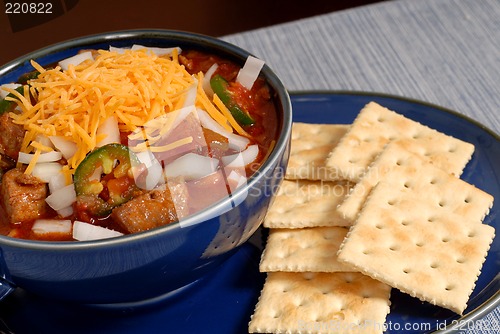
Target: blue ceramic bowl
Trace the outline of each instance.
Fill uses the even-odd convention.
[[[274,149],[260,169],[248,180],[247,185],[238,189],[233,195],[182,221],[148,231],[106,240],[83,242],[45,242],[21,240],[0,235],[0,298],[6,295],[17,286],[34,293],[46,297],[88,304],[106,304],[139,303],[174,293],[202,279],[207,273],[212,272],[255,232],[261,224],[271,202],[273,194],[282,180],[288,159],[292,116],[289,95],[278,78],[267,65],[261,71],[276,94],[277,110],[279,118],[279,135]],[[111,45],[117,47],[126,47],[135,44],[159,47],[179,46],[184,49],[199,49],[231,59],[242,65],[249,53],[235,46],[214,38],[184,32],[160,30],[134,30],[100,34],[68,41],[47,47],[24,56],[0,68],[0,84],[14,82],[22,74],[31,70],[29,60],[34,59],[43,66],[74,55],[81,49],[107,48]]]

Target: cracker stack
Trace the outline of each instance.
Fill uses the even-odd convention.
[[[390,306],[389,296],[391,287],[462,315],[495,234],[494,228],[482,223],[493,203],[493,197],[459,178],[474,149],[472,145],[434,130],[372,102],[364,107],[350,127],[340,125],[294,124],[289,172],[263,225],[270,228],[268,241],[261,260],[260,270],[269,274],[249,325],[249,332],[296,333],[380,333]]]
[[[351,189],[352,183],[342,181],[336,182],[317,180],[318,176],[324,176],[326,158],[349,128],[344,125],[309,124],[297,123],[293,125],[291,156],[287,175],[264,222],[264,226],[269,228],[269,235],[260,265],[260,270],[268,275],[258,303],[249,325],[250,333],[382,333],[386,316],[389,311],[390,286],[358,272],[354,272],[351,267],[337,261],[337,252],[347,233],[352,222],[343,218],[337,211],[336,207],[342,202]],[[314,137],[319,139],[319,150],[314,145]]]

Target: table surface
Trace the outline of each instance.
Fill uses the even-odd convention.
[[[499,106],[500,102],[500,1],[496,0],[400,0],[379,3],[226,36],[222,38],[247,50],[265,61],[279,76],[290,91],[335,90],[348,90],[386,93],[426,101],[461,113],[479,122],[497,134],[500,130]],[[484,318],[498,329],[500,321],[500,306]]]
[[[500,99],[500,0],[400,0],[379,3],[231,35],[223,36],[223,39],[239,46],[261,58],[277,73],[289,90],[353,90],[388,93],[426,101],[463,113],[499,134],[500,128],[499,108]]]

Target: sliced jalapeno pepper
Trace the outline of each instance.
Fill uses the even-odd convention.
[[[231,92],[228,89],[228,83],[223,77],[217,74],[212,77],[210,81],[210,85],[215,94],[219,97],[224,104],[229,110],[234,118],[240,125],[244,126],[248,126],[254,124],[255,122],[251,115],[240,107],[234,99]]]
[[[110,213],[113,208],[130,200],[138,189],[134,182],[133,177],[129,172],[132,166],[138,166],[140,162],[135,154],[129,150],[127,146],[119,144],[108,144],[97,149],[92,152],[80,163],[75,172],[74,177],[75,190],[78,198],[84,203],[88,212],[93,215],[98,216],[104,216]],[[101,180],[91,179],[100,167],[105,175]],[[119,163],[115,167],[115,160]]]

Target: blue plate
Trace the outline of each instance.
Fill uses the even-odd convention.
[[[236,334],[247,332],[247,325],[256,303],[265,278],[258,270],[262,245],[262,237],[259,233],[241,248],[215,273],[195,283],[185,291],[165,300],[153,301],[146,305],[121,308],[109,308],[64,304],[38,297],[19,289],[0,303],[0,333],[10,331],[17,334],[26,333],[149,333],[153,332],[172,333],[213,333]],[[474,144],[476,149],[461,178],[500,199],[500,144],[498,136],[479,124],[457,113],[426,103],[388,95],[348,92],[292,93],[294,121],[314,123],[339,123],[350,124],[364,105],[370,101],[375,101],[410,118],[443,132]],[[458,316],[450,311],[419,301],[393,289],[391,311],[387,319],[387,333],[423,333],[441,329],[445,327],[466,329],[465,321],[479,319],[500,304],[500,280],[498,276],[500,259],[500,242],[497,237],[492,245],[482,271],[463,317]],[[498,229],[498,202],[484,222]]]

